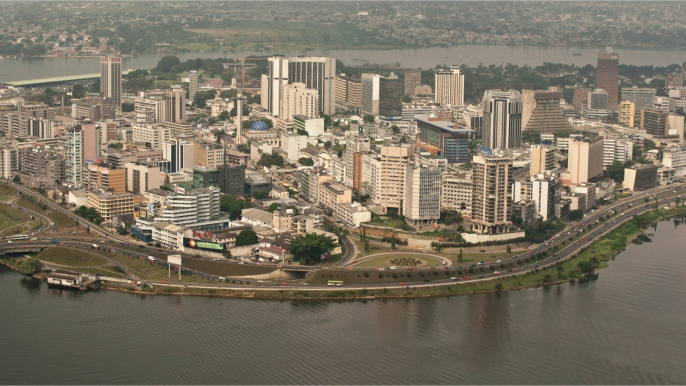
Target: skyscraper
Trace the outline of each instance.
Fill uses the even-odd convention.
[[[425,224],[434,224],[439,220],[440,216],[441,180],[442,172],[440,168],[434,167],[427,167],[408,163],[406,166],[406,178],[404,190],[405,195],[403,213],[407,220],[414,225]]]
[[[166,104],[165,113],[165,122],[183,122],[185,119],[185,94],[184,90],[179,88],[180,89],[172,89],[165,92],[165,106]]]
[[[392,73],[387,77],[381,77],[379,80],[379,115],[387,118],[394,117],[402,117],[403,82],[398,76]]]
[[[192,102],[194,99],[195,95],[198,91],[198,88],[199,78],[196,70],[191,70],[189,76],[189,98]]]
[[[641,129],[647,133],[657,137],[666,136],[669,134],[668,127],[668,117],[669,113],[657,108],[648,108],[641,111]]]
[[[653,106],[653,105],[657,90],[653,88],[637,88],[634,87],[630,88],[624,88],[622,91],[622,101],[626,101],[634,103],[634,123],[639,125],[641,118],[641,111],[645,109]]]
[[[404,195],[404,188],[406,176],[406,166],[414,152],[414,147],[410,145],[402,146],[382,146],[380,152],[381,158],[379,176],[379,198],[382,213],[388,213],[390,208],[390,210],[402,215]]]
[[[587,182],[592,178],[603,175],[603,163],[604,141],[602,137],[596,137],[593,139],[570,139],[568,151],[569,156],[568,160],[569,180],[563,182],[567,185],[577,185],[581,183]]]
[[[602,51],[598,54],[596,80],[596,88],[602,89],[606,91],[608,95],[608,109],[612,111],[617,111],[619,99],[618,55],[612,51],[612,47],[607,47],[606,50]]]
[[[117,108],[121,108],[122,78],[122,59],[117,54],[110,56],[101,57],[100,62],[100,84],[101,94],[103,98],[111,98],[114,102]]]
[[[366,115],[378,115],[379,107],[379,94],[380,96],[379,85],[381,76],[377,74],[367,73],[363,73],[361,76],[361,114]]]
[[[493,234],[506,233],[511,223],[512,207],[513,163],[509,158],[484,154],[474,156],[473,160],[472,191],[472,221],[474,225],[474,230],[483,234]]]
[[[409,70],[405,71],[404,88],[404,94],[410,96],[414,94],[415,88],[421,85],[421,70]]]
[[[549,132],[554,131],[561,131],[572,130],[572,126],[564,115],[560,106],[561,93],[556,91],[537,90],[532,95],[529,93],[523,95],[524,101],[524,109],[523,116],[527,111],[527,103],[529,98],[533,99],[533,106],[526,123],[524,123],[524,116],[522,119],[522,130],[533,130]],[[524,90],[527,92],[531,90]]]
[[[483,119],[482,122],[482,141],[483,147],[494,149],[516,148],[521,146],[522,98],[521,94],[516,91],[486,90],[482,102]]]
[[[449,70],[440,70],[435,73],[435,101],[443,106],[447,105],[456,106],[460,106],[464,105],[464,74],[458,69],[451,69]]]
[[[318,111],[331,116],[335,113],[335,84],[336,64],[335,59],[326,57],[271,57],[268,61],[268,72],[262,76],[262,105],[271,115],[278,116],[280,112],[281,85],[299,82],[304,83],[306,88],[318,90],[319,98],[319,106]]]
[[[280,114],[279,115],[282,120],[292,121],[294,115],[303,115],[309,118],[315,118],[319,116],[319,100],[317,90],[306,88],[305,84],[299,82],[281,86]]]

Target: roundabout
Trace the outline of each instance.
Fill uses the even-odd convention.
[[[386,252],[371,255],[359,259],[352,266],[356,268],[387,268],[394,267],[401,268],[424,267],[439,267],[443,266],[447,267],[453,265],[450,260],[441,256],[418,252]]]

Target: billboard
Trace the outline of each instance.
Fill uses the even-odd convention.
[[[180,254],[176,254],[178,255],[169,255],[167,256],[167,260],[169,264],[182,265],[182,258]]]
[[[225,249],[225,245],[223,244],[204,241],[187,238],[184,238],[183,243],[184,247],[195,249],[210,251],[219,252],[223,252]]]

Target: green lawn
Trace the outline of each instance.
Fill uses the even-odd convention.
[[[41,214],[45,212],[47,208],[44,204],[40,204],[31,198],[26,196],[25,196],[17,200],[16,204],[21,207]]]
[[[7,201],[16,196],[14,189],[9,186],[4,184],[0,184],[0,201]]]
[[[364,223],[373,226],[393,228],[400,229],[405,229],[409,226],[403,220],[395,218],[377,218],[368,223]]]
[[[30,221],[30,215],[26,212],[16,208],[5,205],[0,205],[0,234],[6,235],[11,234],[21,233],[22,229],[21,226],[16,226]]]
[[[428,256],[424,256],[421,254],[407,254],[400,252],[398,254],[390,255],[380,255],[361,262],[355,265],[355,267],[363,267],[367,268],[380,267],[388,267],[396,264],[390,262],[390,260],[403,258],[420,260],[422,262],[420,266],[439,266],[443,263],[438,259]],[[406,267],[398,266],[399,270]]]
[[[148,262],[144,260],[135,259],[128,256],[121,255],[114,253],[108,253],[107,256],[123,265],[142,280],[147,280],[158,281],[162,280],[173,283],[215,284],[218,283],[215,281],[184,275],[183,274],[180,282],[178,278],[178,272],[171,271],[171,277],[168,276],[168,269]]]
[[[104,258],[93,255],[86,250],[59,247],[49,248],[35,256],[40,260],[57,264],[69,266],[79,267],[96,266],[94,267],[106,265],[108,263]]]

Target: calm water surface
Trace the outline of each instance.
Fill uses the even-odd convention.
[[[198,58],[240,57],[244,54],[263,56],[275,54],[293,55],[330,56],[341,60],[348,65],[355,65],[367,63],[380,64],[399,64],[406,67],[425,68],[432,68],[440,64],[466,64],[475,66],[481,63],[485,65],[508,63],[523,65],[537,66],[547,62],[583,65],[589,64],[596,65],[598,49],[584,49],[564,47],[518,47],[487,45],[462,45],[445,48],[400,49],[392,50],[313,50],[307,51],[289,50],[276,52],[256,51],[225,52],[219,51],[183,53],[177,55],[182,61]],[[50,77],[95,73],[99,72],[99,58],[61,58],[40,58],[16,60],[0,60],[0,82]],[[686,52],[679,50],[670,51],[658,50],[637,50],[615,49],[619,54],[621,64],[664,66],[686,62]],[[163,54],[124,58],[123,67],[127,69],[144,68],[154,68]],[[574,52],[582,55],[573,56]]]
[[[629,246],[608,269],[602,270],[598,281],[586,284],[573,284],[494,295],[460,296],[451,298],[356,302],[276,302],[192,297],[140,296],[105,291],[85,293],[48,289],[46,285],[0,267],[0,384],[140,384],[308,384],[611,384],[686,383],[686,333],[683,326],[686,319],[686,228],[665,220],[658,224],[653,243]]]

